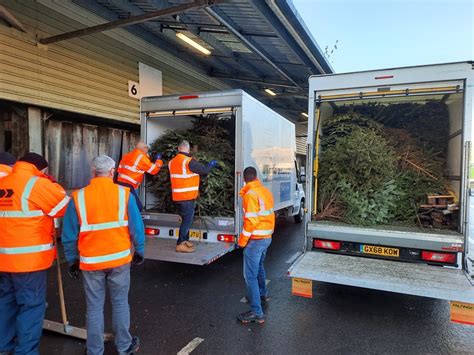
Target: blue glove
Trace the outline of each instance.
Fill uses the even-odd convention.
[[[162,160],[162,154],[160,153],[156,153],[155,156],[155,161],[158,160]]]
[[[218,165],[218,161],[216,160],[211,160],[208,165],[210,168],[214,168]]]

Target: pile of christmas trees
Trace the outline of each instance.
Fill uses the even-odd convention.
[[[414,224],[419,223],[419,207],[426,202],[426,195],[447,194],[448,186],[443,176],[443,170],[446,163],[449,126],[448,112],[445,104],[429,100],[426,104],[408,103],[386,105],[372,104],[343,106],[335,109],[333,116],[322,123],[318,184],[319,201],[317,219],[336,220],[359,225],[370,225],[399,223]]]
[[[229,116],[220,116],[216,114],[197,117],[193,120],[191,129],[167,131],[151,144],[151,151],[162,153],[165,164],[161,172],[148,180],[147,189],[157,197],[156,209],[163,213],[176,213],[177,209],[171,198],[171,184],[167,164],[177,153],[177,147],[182,140],[188,140],[192,146],[191,156],[201,163],[206,164],[212,160],[218,160],[218,167],[212,170],[207,177],[201,178],[200,195],[196,204],[196,213],[202,216],[232,216],[234,212],[234,146],[235,136],[233,119]]]

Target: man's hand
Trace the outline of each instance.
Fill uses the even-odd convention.
[[[218,161],[216,160],[211,160],[208,165],[211,169],[216,167],[218,165]]]
[[[79,262],[77,261],[74,263],[69,265],[68,273],[70,277],[74,279],[75,280],[79,280],[80,278],[80,273]]]
[[[143,264],[144,262],[144,257],[141,255],[137,253],[135,253],[132,259],[132,263],[137,266]]]
[[[158,152],[159,153],[156,153],[154,158],[155,162],[157,160],[162,160],[162,154]]]

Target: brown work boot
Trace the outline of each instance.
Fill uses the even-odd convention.
[[[190,248],[186,242],[182,242],[182,243],[176,246],[176,252],[189,253],[191,253],[195,251],[194,247],[192,245]]]
[[[184,242],[188,247],[194,247],[194,244],[190,241],[188,240]]]

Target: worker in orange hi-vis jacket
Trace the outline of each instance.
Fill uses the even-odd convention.
[[[54,218],[64,216],[69,199],[64,189],[45,174],[48,163],[42,156],[35,153],[27,153],[14,165],[11,174],[0,179],[0,354],[38,354],[39,346],[46,306],[47,273],[55,258],[56,248],[53,237],[54,233]]]
[[[117,184],[124,186],[129,187],[131,192],[134,196],[140,211],[144,209],[136,191],[142,182],[145,172],[155,176],[160,170],[163,164],[161,153],[157,153],[154,158],[155,162],[153,163],[148,155],[149,147],[144,142],[140,141],[136,145],[135,149],[123,156],[121,161],[117,170],[118,175],[117,178]]]
[[[12,166],[16,163],[17,159],[14,156],[7,152],[1,152],[0,155],[0,179],[8,175],[12,172]]]
[[[266,287],[266,278],[264,266],[264,262],[267,250],[271,243],[275,225],[274,203],[272,194],[257,178],[257,173],[255,168],[251,167],[244,168],[244,180],[246,184],[239,193],[242,198],[244,217],[243,229],[239,237],[238,243],[239,247],[244,248],[244,277],[247,288],[247,298],[250,300],[251,310],[241,314],[237,318],[243,323],[253,322],[260,323],[265,323],[265,316],[261,305],[266,303],[268,299],[268,291]]]

